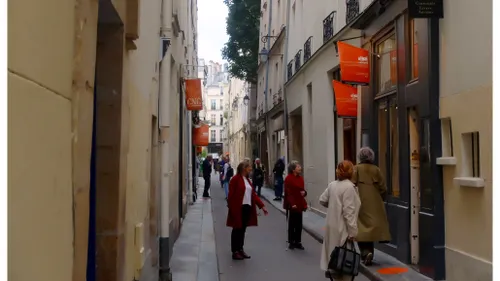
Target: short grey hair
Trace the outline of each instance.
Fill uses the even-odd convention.
[[[297,165],[301,165],[299,163],[299,161],[293,160],[293,162],[292,160],[288,166],[288,172],[289,174],[294,173],[292,172],[296,169]]]
[[[369,163],[373,164],[375,160],[375,154],[373,150],[369,147],[363,147],[359,150],[358,157],[360,163]]]

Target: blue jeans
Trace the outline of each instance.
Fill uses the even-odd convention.
[[[229,187],[229,182],[225,181],[223,182],[223,186],[226,198],[228,197]]]
[[[281,176],[275,176],[275,185],[274,183],[275,191],[275,197],[280,198],[283,196],[283,177]]]

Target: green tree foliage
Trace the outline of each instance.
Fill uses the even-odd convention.
[[[251,83],[257,83],[258,56],[259,50],[259,32],[260,10],[260,0],[223,0],[228,7],[229,13],[226,22],[226,31],[230,38],[222,50],[222,57],[229,62],[229,72],[231,76],[238,78]]]

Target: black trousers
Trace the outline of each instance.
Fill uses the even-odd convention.
[[[303,212],[288,211],[289,216],[288,221],[288,242],[292,244],[295,243],[301,243],[301,237],[303,225]]]
[[[366,257],[367,254],[370,253],[374,254],[374,242],[357,242],[360,250],[361,254],[362,257]]]
[[[203,177],[205,182],[204,187],[203,197],[208,197],[209,195],[210,183],[211,185],[210,179],[211,181],[211,176],[209,175],[204,175],[204,177]]]
[[[243,249],[244,244],[246,229],[247,227],[249,222],[251,211],[251,206],[249,205],[243,205],[242,208],[241,215],[242,227],[240,228],[234,228],[232,229],[231,238],[231,250],[233,253],[244,250]]]

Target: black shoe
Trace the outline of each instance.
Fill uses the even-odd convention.
[[[373,255],[372,253],[368,253],[364,259],[363,263],[365,264],[363,265],[370,266],[372,265]]]
[[[281,201],[281,198],[277,197],[272,200],[274,201]]]
[[[295,249],[295,244],[293,243],[289,243],[288,249],[292,250]]]
[[[294,246],[295,248],[301,250],[305,250],[304,246],[300,243],[295,243]]]

